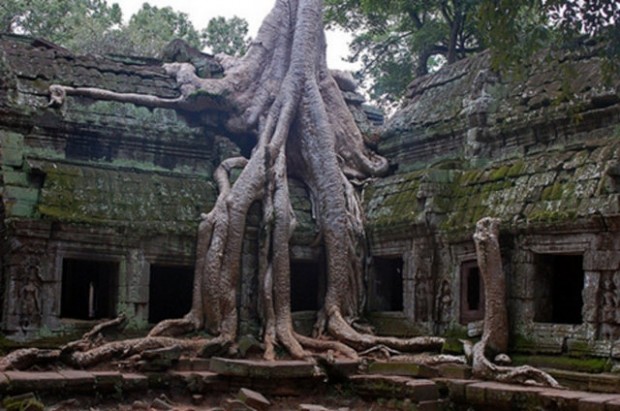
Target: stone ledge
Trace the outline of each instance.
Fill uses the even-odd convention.
[[[370,363],[368,367],[368,373],[372,374],[391,375],[403,376],[421,378],[434,378],[440,375],[439,371],[435,368],[421,364],[402,362],[397,362],[375,361],[377,362]]]
[[[223,376],[238,377],[260,378],[264,379],[275,378],[314,378],[322,376],[322,372],[314,364],[303,361],[279,361],[241,360],[229,359],[218,357],[213,357],[210,363],[210,371],[214,372]]]
[[[620,411],[620,394],[601,394],[585,391],[575,391],[529,386],[514,385],[494,382],[487,382],[471,380],[456,380],[439,378],[434,381],[447,392],[448,398],[455,403],[476,406],[493,406],[493,410],[526,410],[535,409],[577,411]]]
[[[374,374],[376,375],[357,375],[350,378],[353,389],[362,397],[381,398],[408,398],[415,402],[431,401],[435,401],[439,399],[439,391],[437,385],[433,381],[425,379],[416,379],[408,377]]]

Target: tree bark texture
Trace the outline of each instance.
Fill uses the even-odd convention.
[[[472,373],[474,377],[504,382],[559,387],[559,383],[547,373],[527,365],[518,367],[500,366],[493,363],[486,357],[488,352],[494,354],[507,352],[508,346],[509,332],[505,278],[502,265],[499,243],[499,232],[500,220],[496,218],[485,217],[477,222],[474,236],[478,264],[485,292],[485,309],[483,333],[481,340],[474,345],[472,351]]]

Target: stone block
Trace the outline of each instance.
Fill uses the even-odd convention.
[[[148,303],[149,299],[149,287],[137,286],[129,286],[127,292],[127,303]]]
[[[312,404],[299,404],[298,409],[298,411],[330,411],[329,409],[320,405]]]
[[[588,251],[584,253],[583,262],[583,267],[584,271],[614,271],[620,269],[620,251],[602,251],[597,250],[593,251]]]
[[[1,160],[3,165],[11,166],[16,167],[21,167],[23,164],[23,150],[20,148],[2,147],[1,152]]]
[[[255,360],[239,360],[216,357],[213,357],[210,362],[210,371],[227,376],[261,378],[310,378],[318,376],[316,367],[312,364],[304,361],[280,361],[274,362]]]
[[[472,384],[465,386],[465,395],[467,404],[478,405],[482,405],[486,403],[486,383],[482,382]]]
[[[620,393],[620,376],[614,373],[602,373],[600,374],[591,374],[588,379],[588,390],[591,391],[605,393]]]
[[[457,403],[466,403],[466,387],[477,382],[476,380],[458,379],[447,379],[446,383],[448,390],[448,395],[451,400]]]
[[[439,404],[438,400],[435,400],[431,401],[423,401],[417,404],[416,411],[438,411],[439,409]]]
[[[446,378],[463,379],[467,379],[471,378],[471,367],[467,365],[459,364],[452,364],[449,363],[445,364],[441,364],[436,367],[442,377]]]
[[[532,409],[538,402],[539,394],[542,389],[538,387],[523,386],[497,383],[493,382],[488,382],[485,387],[485,398],[487,403],[497,405],[498,408],[511,409],[517,408],[517,404],[519,409]]]
[[[418,379],[413,379],[408,377],[396,376],[374,375],[357,375],[350,378],[353,389],[360,395],[364,397],[377,398],[409,398],[412,402],[430,401],[438,399],[439,394],[437,385],[432,380]]]
[[[395,375],[423,378],[434,378],[439,376],[439,371],[435,368],[426,365],[403,362],[392,362],[377,361],[368,365],[368,372],[372,374]]]
[[[59,370],[58,372],[64,379],[66,387],[71,390],[86,391],[92,391],[95,386],[95,378],[93,374],[89,372],[85,371],[75,370],[68,370]]]
[[[512,298],[526,299],[530,299],[534,297],[533,287],[534,283],[535,264],[524,263],[519,265],[513,276],[510,279],[512,286],[509,291]]]
[[[620,411],[620,399],[618,400],[610,400],[605,403],[605,411]]]
[[[2,130],[0,133],[0,145],[3,147],[12,147],[10,148],[22,147],[24,143],[24,136],[21,134],[9,131]]]
[[[237,396],[238,399],[247,405],[259,411],[264,411],[268,410],[271,404],[261,393],[245,388],[241,388]]]
[[[122,375],[118,372],[112,371],[93,371],[92,373],[95,379],[95,389],[100,392],[114,392],[121,388],[123,384],[123,379]]]
[[[612,400],[620,400],[620,395],[600,394],[590,394],[592,395],[583,398],[579,400],[578,405],[578,411],[606,411],[606,403]]]
[[[124,390],[133,391],[144,391],[148,389],[148,377],[144,375],[135,373],[122,373],[123,386],[122,384]]]
[[[17,186],[22,187],[29,187],[28,176],[25,172],[20,172],[12,171],[12,168],[8,167],[2,167],[7,169],[2,171],[3,180],[5,185]]]
[[[56,372],[33,372],[11,371],[7,371],[3,374],[9,379],[9,386],[8,388],[10,392],[49,391],[61,392],[65,386],[65,382],[63,376]]]
[[[569,411],[578,411],[578,407],[579,401],[583,398],[591,395],[590,393],[579,391],[568,391],[553,389],[549,389],[540,391],[541,406],[545,409],[555,409]]]
[[[587,340],[572,338],[567,338],[566,341],[567,352],[569,356],[580,357],[586,356],[588,355],[592,355],[593,351],[593,347]],[[609,350],[607,353],[611,352]]]
[[[0,374],[0,392],[4,392],[8,386],[9,384],[9,380],[5,374],[1,373]]]

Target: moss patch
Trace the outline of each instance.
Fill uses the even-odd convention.
[[[552,368],[579,372],[598,373],[607,372],[611,370],[611,363],[608,359],[600,358],[578,358],[563,356],[547,356],[535,355],[531,356],[525,355],[512,355],[513,365],[524,365],[526,364],[538,367],[547,368]]]

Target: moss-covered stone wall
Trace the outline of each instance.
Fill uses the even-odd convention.
[[[429,332],[476,336],[481,324],[462,321],[467,302],[466,267],[475,266],[475,252],[472,237],[476,221],[485,216],[499,217],[502,221],[501,242],[509,291],[508,307],[514,336],[527,336],[527,345],[516,338],[512,349],[542,353],[620,357],[612,341],[620,326],[620,318],[611,319],[609,301],[620,298],[620,76],[605,70],[605,63],[587,52],[559,57],[542,55],[513,75],[492,71],[486,53],[457,63],[412,83],[405,106],[387,121],[378,149],[390,160],[395,173],[367,184],[363,189],[371,251],[376,256],[403,256],[403,293],[408,299],[400,316],[390,313],[389,328],[376,312],[371,317],[379,333],[421,327]],[[540,314],[540,287],[562,287],[541,281],[551,275],[541,263],[555,257],[576,256],[584,287],[568,291],[581,299],[580,316],[571,324],[555,323]],[[430,295],[424,311],[419,308],[419,289]],[[430,312],[430,319],[420,314]]]
[[[226,113],[214,112],[192,115],[169,109],[151,109],[130,104],[102,101],[77,96],[69,97],[62,107],[49,106],[49,85],[56,84],[77,87],[99,87],[118,92],[149,94],[167,98],[178,97],[179,91],[174,80],[165,73],[159,61],[135,58],[107,58],[96,56],[76,56],[50,43],[20,36],[0,35],[0,136],[3,218],[4,231],[2,265],[3,303],[3,330],[17,338],[31,338],[39,333],[70,331],[81,323],[64,317],[60,296],[64,294],[63,263],[65,259],[108,262],[115,267],[114,314],[124,312],[130,315],[133,326],[144,327],[148,317],[150,266],[154,264],[191,267],[194,260],[195,234],[201,213],[209,212],[217,191],[210,175],[220,160],[241,151],[232,139],[219,136]],[[212,62],[213,75],[222,71]],[[28,304],[19,303],[26,296],[32,301]]]

